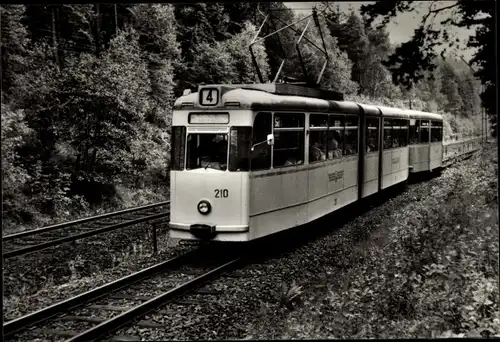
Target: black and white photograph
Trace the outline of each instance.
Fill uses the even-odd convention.
[[[1,109],[3,341],[13,342],[265,340],[500,338],[499,218],[498,191],[497,2],[493,0],[423,1],[240,2],[236,1],[66,4],[1,4]]]

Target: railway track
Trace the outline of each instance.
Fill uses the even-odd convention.
[[[140,327],[153,328],[161,328],[167,326],[144,320],[139,319],[164,303],[205,283],[224,272],[231,270],[241,260],[235,252],[216,250],[207,247],[197,249],[112,282],[35,312],[7,322],[3,325],[5,340],[21,340],[25,341],[39,338],[50,341],[90,341],[107,338],[113,341],[135,341],[134,336],[113,336],[113,332],[125,325],[131,323]]]
[[[158,220],[162,220],[168,217],[169,213],[170,201],[166,201],[157,203],[85,218],[32,230],[22,232],[5,236],[2,237],[2,257],[6,259],[30,253],[92,236],[148,221]]]

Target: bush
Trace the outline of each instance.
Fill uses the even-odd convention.
[[[36,211],[33,206],[29,205],[29,198],[25,196],[22,190],[31,177],[22,163],[22,159],[18,152],[19,148],[23,146],[29,138],[33,132],[26,124],[24,111],[20,110],[13,111],[6,105],[2,102],[1,109],[1,134],[2,142],[1,146],[2,160],[2,202],[3,212],[2,214],[4,226],[8,228],[14,225],[33,220],[36,216]]]

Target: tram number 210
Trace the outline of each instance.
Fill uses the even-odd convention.
[[[215,196],[215,198],[228,198],[229,194],[229,193],[228,189],[216,189],[214,190]]]

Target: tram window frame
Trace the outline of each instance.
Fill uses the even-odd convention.
[[[231,127],[228,140],[229,140],[229,171],[234,172],[245,172],[250,171],[250,146],[252,139],[252,127],[246,126],[234,126]]]
[[[343,154],[344,141],[345,131],[345,115],[333,114],[328,115],[328,124],[327,147],[327,154],[328,160],[342,158]],[[335,144],[338,147],[334,148]]]
[[[274,144],[272,147],[272,162],[273,168],[279,168],[291,166],[303,165],[305,160],[305,113],[293,113],[279,112],[273,114],[273,124]],[[291,152],[287,157],[285,152],[291,150],[296,150],[296,154],[294,157]],[[277,148],[283,140],[288,140],[283,146],[282,148]],[[293,141],[294,141],[296,147],[292,147],[286,143]],[[277,154],[279,155],[282,153],[286,156],[283,158],[276,158]]]
[[[354,155],[358,154],[359,138],[359,116],[350,115],[346,115],[345,120],[344,147],[343,151],[343,155],[346,156]],[[351,145],[352,149],[347,149],[348,144],[346,140],[351,139]],[[350,123],[349,120],[353,120]],[[352,135],[354,137],[352,140]]]
[[[392,148],[392,140],[393,132],[392,128],[393,124],[393,120],[388,118],[384,118],[383,121],[383,148],[384,150],[388,150]],[[386,133],[388,132],[389,134]]]
[[[415,125],[410,125],[409,128],[409,145],[415,145],[420,143],[420,120],[415,120]]]
[[[365,147],[365,152],[368,153],[375,152],[379,150],[379,132],[380,118],[376,117],[366,117]],[[370,151],[367,151],[371,145]],[[375,126],[371,124],[376,123]]]
[[[400,147],[404,147],[408,146],[409,142],[409,138],[408,134],[409,134],[408,128],[409,124],[409,120],[407,119],[400,119],[399,145]]]
[[[273,129],[273,115],[269,112],[260,112],[254,117],[250,147],[258,143],[262,143],[254,147],[254,151],[250,151],[250,171],[256,171],[267,170],[271,169],[272,161],[272,146],[261,142],[267,140],[267,135],[272,133]],[[261,119],[262,124],[259,123]],[[267,126],[267,129],[263,129]],[[259,124],[259,127],[256,126]]]
[[[185,126],[172,126],[172,133],[171,138],[172,136],[171,153],[171,161],[170,170],[181,171],[185,169],[186,153],[186,134],[187,130]]]
[[[328,152],[327,146],[328,132],[328,121],[329,117],[328,114],[310,114],[309,117],[309,162],[310,164],[319,162],[327,160]],[[319,143],[317,147],[314,146],[315,143]]]
[[[190,132],[187,134],[186,145],[186,170],[192,170],[209,167],[217,170],[224,171],[228,171],[228,160],[229,156],[228,141],[228,134],[225,132],[215,132],[211,133],[205,132]]]
[[[442,140],[442,123],[441,121],[431,120],[430,133],[431,137],[430,138],[430,142],[432,143],[441,142]]]
[[[391,148],[395,149],[401,147],[400,142],[401,128],[400,130],[401,124],[400,119],[392,119],[392,127],[391,144]]]
[[[430,133],[429,131],[431,126],[430,125],[430,120],[420,120],[421,133],[420,134],[420,143],[423,144],[429,144],[430,142]]]

